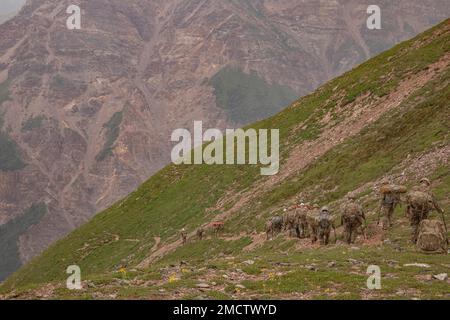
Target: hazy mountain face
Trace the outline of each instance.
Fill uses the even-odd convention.
[[[0,223],[6,225],[0,232],[7,232],[10,243],[1,255],[9,257],[8,266],[13,269],[77,226],[85,222],[97,212],[124,196],[170,160],[170,137],[172,130],[183,127],[191,128],[193,120],[203,120],[205,126],[222,128],[239,126],[273,114],[295,98],[309,92],[320,84],[400,41],[413,36],[448,16],[450,12],[447,1],[381,1],[383,29],[369,31],[366,26],[368,1],[334,1],[263,0],[257,1],[145,0],[76,0],[81,9],[82,30],[68,30],[66,26],[66,9],[74,1],[36,0],[27,3],[20,14],[0,27]],[[28,221],[27,225],[15,228],[13,233],[7,226],[17,226],[16,221]],[[40,208],[38,215],[34,214],[33,208]],[[41,214],[44,203],[47,213]]]

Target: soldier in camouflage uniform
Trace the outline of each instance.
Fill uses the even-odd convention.
[[[307,214],[310,208],[308,204],[300,203],[300,205],[296,208],[297,224],[298,234],[299,238],[305,238],[307,237],[308,229]]]
[[[203,238],[205,231],[203,227],[199,227],[196,232],[197,238],[197,239],[201,241]]]
[[[180,230],[180,234],[182,241],[182,243],[185,244],[187,243],[187,233],[185,229],[186,228],[182,228],[181,232]]]
[[[343,213],[341,217],[341,223],[344,227],[344,238],[348,245],[355,242],[357,235],[357,231],[361,226],[364,234],[364,229],[365,215],[362,206],[356,202],[356,197],[352,194],[348,194],[348,200],[344,208]]]
[[[434,195],[431,190],[431,184],[428,178],[422,178],[420,181],[418,186],[413,187],[412,191],[408,194],[407,199],[407,204],[406,213],[410,220],[410,224],[412,228],[411,237],[411,242],[416,243],[418,235],[418,231],[421,221],[428,219],[429,211],[435,210],[441,213],[444,212],[439,205]],[[417,204],[423,201],[423,205]]]
[[[326,206],[321,209],[321,212],[318,221],[318,237],[322,245],[328,245],[331,231],[333,229],[336,237],[336,235],[335,228],[333,220],[329,210]]]
[[[308,215],[308,223],[310,227],[310,232],[312,243],[315,243],[319,238],[321,245],[328,245],[331,231],[332,228],[336,236],[334,223],[330,214],[328,207],[325,206],[321,209],[319,214],[313,215]]]
[[[285,213],[283,220],[284,220],[284,230],[288,231],[290,236],[294,236],[299,237],[298,218],[297,214],[296,209],[291,209]]]
[[[388,193],[382,193],[381,198],[380,204],[380,208],[382,215],[382,226],[383,230],[386,230],[392,226],[392,218],[397,202],[396,203],[396,198],[394,194],[390,192],[386,192]],[[385,179],[382,183],[382,187],[385,186],[389,185],[389,181]]]
[[[283,217],[279,216],[275,216],[271,218],[266,222],[266,236],[267,240],[268,240],[274,237],[274,234],[277,232],[281,232],[283,228]]]

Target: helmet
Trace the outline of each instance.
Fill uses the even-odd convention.
[[[323,212],[329,212],[329,210],[328,206],[323,206],[325,207],[322,207],[320,211]]]
[[[347,194],[347,199],[350,200],[356,200],[356,198],[355,194],[351,193]]]
[[[422,178],[420,181],[420,184],[425,183],[429,186],[431,185],[430,180],[426,178]]]

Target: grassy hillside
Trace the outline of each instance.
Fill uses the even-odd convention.
[[[281,170],[277,177],[262,177],[257,166],[167,166],[125,199],[98,215],[91,221],[51,247],[8,279],[1,289],[6,297],[113,298],[288,298],[448,298],[448,282],[432,279],[433,275],[450,271],[449,255],[422,255],[408,243],[409,227],[400,207],[396,212],[394,228],[383,234],[376,225],[377,194],[372,189],[383,176],[390,176],[397,182],[412,186],[423,175],[431,176],[436,196],[448,213],[449,206],[450,176],[447,162],[449,153],[450,37],[449,20],[427,32],[384,53],[325,85],[312,94],[301,99],[274,117],[254,124],[252,128],[280,128]],[[339,214],[343,196],[350,191],[355,191],[369,214],[369,239],[351,247],[342,244],[339,228],[338,243],[324,248],[310,245],[308,240],[298,240],[282,235],[271,241],[264,241],[263,226],[267,218],[300,198],[320,205],[329,204],[335,214]],[[226,220],[225,231],[219,238],[210,236],[204,241],[189,240],[188,244],[182,246],[177,232],[184,227],[192,233],[201,225],[215,219]],[[76,264],[81,267],[85,288],[75,292],[64,289],[67,265]],[[369,264],[379,264],[383,273],[382,291],[365,290],[366,269]],[[417,262],[429,264],[427,268],[404,265]],[[206,288],[197,287],[198,283],[207,284]]]

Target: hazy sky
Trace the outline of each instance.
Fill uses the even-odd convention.
[[[26,0],[0,0],[0,15],[7,14],[18,10],[24,4]]]

